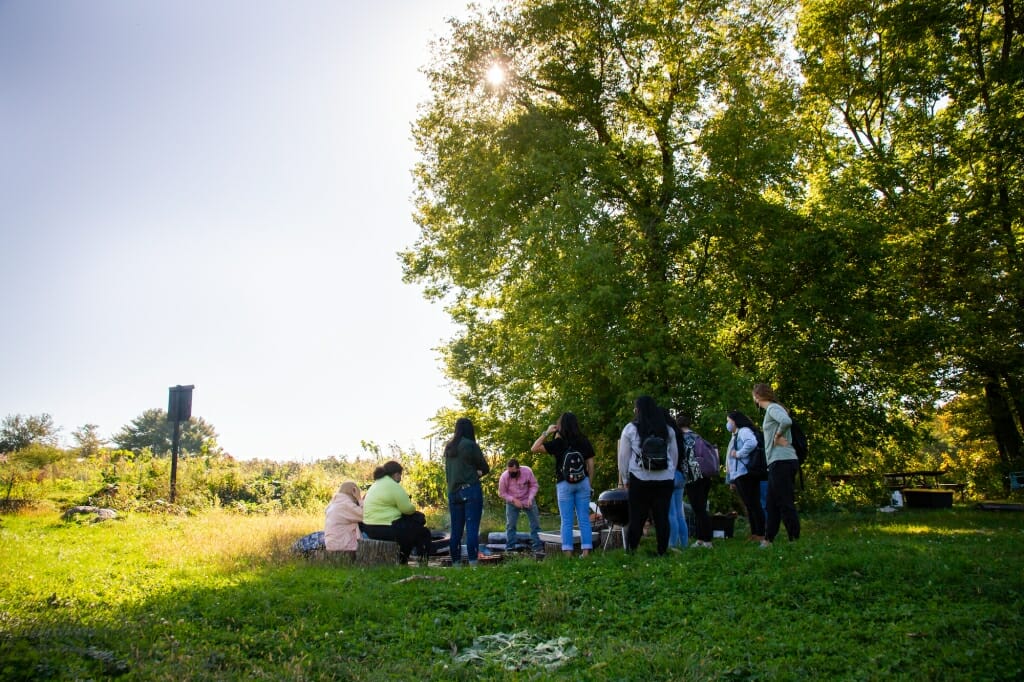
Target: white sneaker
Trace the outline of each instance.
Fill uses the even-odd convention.
[[[772,547],[772,542],[771,542],[767,540],[761,540],[759,544],[759,548],[762,549],[767,549]]]

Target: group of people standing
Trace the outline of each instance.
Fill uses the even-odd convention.
[[[635,551],[642,537],[647,519],[653,521],[658,555],[665,554],[670,547],[687,547],[689,531],[683,509],[683,496],[688,497],[694,516],[694,546],[711,548],[713,533],[708,500],[713,478],[694,474],[693,455],[698,434],[692,430],[692,418],[684,413],[673,414],[658,406],[651,396],[641,396],[634,403],[634,419],[623,428],[618,447],[619,485],[628,489],[629,524],[626,537],[626,550]],[[754,450],[761,446],[756,425],[740,411],[731,411],[727,417],[727,429],[732,436],[726,451],[727,481],[740,497],[747,511],[752,539],[763,548],[771,546],[783,523],[791,542],[799,538],[800,524],[795,505],[795,480],[799,465],[790,430],[792,419],[769,385],[758,383],[752,389],[753,402],[766,411],[762,425],[764,454],[767,464],[767,497],[764,508],[761,503],[761,476],[748,470]],[[666,463],[644,455],[646,443],[664,443]]]
[[[622,429],[617,451],[619,485],[628,491],[629,524],[626,533],[626,550],[636,551],[649,518],[653,523],[659,556],[671,547],[687,547],[689,534],[682,502],[685,493],[694,512],[695,547],[711,547],[712,525],[707,503],[712,477],[691,475],[694,444],[699,436],[691,428],[691,417],[660,408],[651,396],[641,396],[634,402],[634,418]],[[747,508],[752,539],[770,547],[783,523],[791,541],[799,538],[800,525],[794,501],[798,460],[789,431],[793,421],[768,384],[756,384],[751,392],[755,402],[765,413],[762,426],[765,458],[768,464],[766,515],[760,501],[761,477],[748,471],[751,454],[760,446],[756,425],[740,411],[731,411],[726,420],[731,437],[726,458],[727,479]],[[400,483],[403,471],[399,462],[389,461],[374,471],[374,482],[361,500],[356,483],[344,482],[326,510],[325,543],[329,551],[354,551],[361,532],[374,539],[397,541],[403,563],[414,550],[424,560],[431,552],[431,532]],[[575,544],[574,525],[579,527],[581,556],[593,550],[590,510],[595,451],[572,412],[565,412],[536,439],[530,451],[552,455],[559,513],[561,549],[571,555]],[[479,557],[479,531],[483,508],[482,479],[491,469],[476,440],[473,422],[461,417],[443,451],[451,527],[448,543],[452,565],[460,565],[464,537],[468,564],[475,565]],[[512,458],[499,479],[498,491],[506,505],[506,549],[518,548],[517,526],[520,514],[528,516],[532,550],[541,551],[539,512],[535,499],[540,486],[532,470]]]

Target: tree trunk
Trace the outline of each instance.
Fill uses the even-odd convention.
[[[387,564],[395,565],[398,561],[399,555],[399,546],[397,542],[360,538],[358,542],[355,558],[355,564],[363,566],[369,566]]]
[[[989,417],[991,421],[998,448],[1002,474],[1008,474],[1021,458],[1022,439],[1016,423],[1005,391],[998,377],[988,374],[984,387]],[[1008,481],[1003,485],[1009,493]]]

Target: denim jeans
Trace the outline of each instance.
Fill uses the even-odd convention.
[[[518,541],[517,526],[520,512],[526,514],[530,527],[531,546],[534,551],[540,551],[544,548],[539,536],[540,528],[539,509],[535,499],[529,508],[521,509],[513,504],[506,502],[506,550],[511,550],[517,547]]]
[[[685,476],[681,471],[676,471],[674,486],[669,513],[670,534],[669,547],[686,548],[688,545],[688,539],[689,531],[683,508],[683,499]]]
[[[449,508],[451,520],[451,532],[449,544],[450,556],[453,564],[461,563],[461,547],[464,528],[466,536],[467,558],[470,562],[476,562],[478,558],[479,546],[479,530],[483,507],[482,486],[477,483],[456,491],[454,494],[449,494]]]
[[[571,551],[574,546],[573,537],[574,513],[579,526],[581,537],[581,549],[589,550],[593,548],[592,531],[589,514],[590,510],[589,506],[591,494],[591,486],[589,477],[577,483],[573,484],[563,481],[558,482],[556,486],[557,500],[561,523],[561,542],[563,551]]]

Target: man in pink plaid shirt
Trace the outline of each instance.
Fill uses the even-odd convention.
[[[520,512],[524,512],[529,520],[532,548],[534,552],[541,552],[544,548],[539,536],[540,528],[539,509],[535,500],[539,485],[531,469],[526,466],[520,466],[516,459],[511,459],[508,463],[506,471],[500,476],[498,488],[500,497],[506,501],[506,551],[517,550],[517,526]]]

